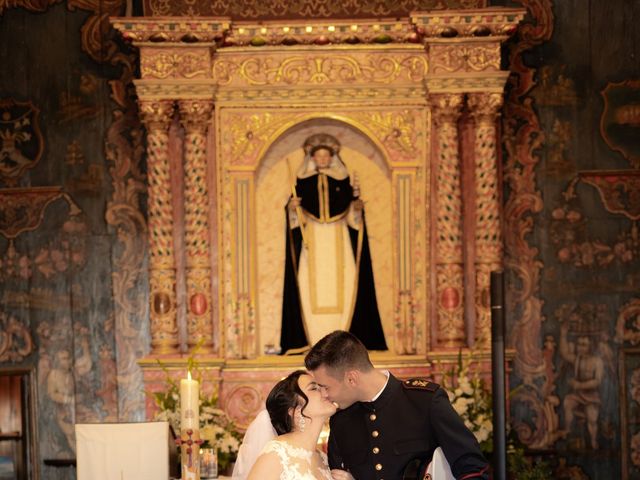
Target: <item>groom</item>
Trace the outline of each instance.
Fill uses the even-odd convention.
[[[318,384],[325,388],[328,398],[339,405],[339,410],[331,418],[328,456],[330,468],[348,470],[356,480],[401,480],[406,467],[417,459],[428,464],[436,447],[442,447],[456,479],[488,479],[488,464],[479,449],[477,441],[451,406],[446,393],[439,385],[423,379],[399,380],[388,372],[375,369],[370,361],[367,350],[357,338],[348,332],[334,331],[316,343],[305,358],[306,368],[312,372]]]

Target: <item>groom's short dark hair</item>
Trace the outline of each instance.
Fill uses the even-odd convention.
[[[350,369],[356,369],[365,372],[370,370],[374,367],[371,362],[366,348],[358,338],[348,332],[338,330],[327,335],[317,342],[308,353],[305,358],[305,366],[309,371],[313,371],[324,365],[331,373],[341,377],[344,372]]]

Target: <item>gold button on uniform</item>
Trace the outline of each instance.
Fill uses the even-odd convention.
[[[376,414],[371,414],[370,417],[369,417],[371,421],[375,421],[377,418]]]
[[[375,429],[372,433],[372,437],[377,438],[379,436],[379,432],[376,430]]]
[[[377,447],[374,447],[372,450],[374,454],[378,454],[380,451],[381,450]]]
[[[375,465],[375,469],[379,471],[382,470],[383,466],[382,468],[382,464],[379,464],[379,463]]]

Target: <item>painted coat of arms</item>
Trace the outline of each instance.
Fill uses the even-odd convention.
[[[38,120],[39,110],[30,102],[19,102],[12,99],[1,99],[0,104],[0,180],[9,185],[15,185],[25,170],[32,168],[37,164],[43,154],[43,140]]]
[[[640,80],[628,80],[620,83],[609,83],[601,93],[604,100],[604,109],[601,117],[600,126],[601,135],[609,147],[619,152],[630,161],[633,168],[640,168],[640,143],[638,139],[640,135]]]

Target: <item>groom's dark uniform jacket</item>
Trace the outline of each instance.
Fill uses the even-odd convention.
[[[340,410],[331,417],[328,455],[330,467],[348,470],[356,480],[402,480],[405,467],[418,459],[429,462],[437,446],[442,448],[456,479],[488,479],[488,465],[473,434],[469,431],[451,405],[446,393],[439,385],[423,379],[416,379],[401,381],[390,374],[388,383],[378,398],[372,402],[357,402],[344,410]]]

